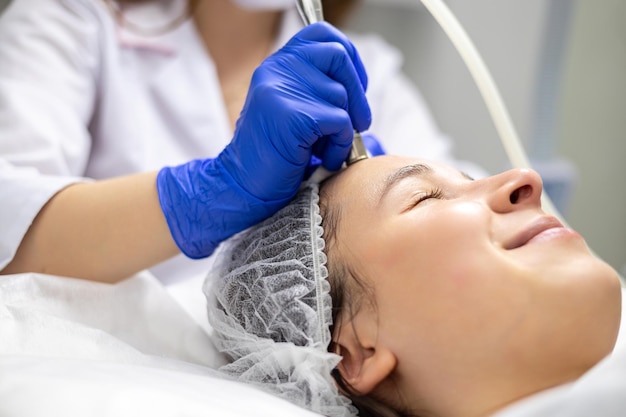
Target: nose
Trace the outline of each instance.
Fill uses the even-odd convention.
[[[542,180],[539,174],[535,170],[522,168],[524,169],[515,169],[484,179],[487,183],[487,199],[490,206],[495,212],[503,213],[526,207],[541,207]]]

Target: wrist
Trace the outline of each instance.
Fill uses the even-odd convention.
[[[209,159],[205,160],[195,160],[179,166],[163,168],[157,175],[157,187],[161,208],[165,216],[171,235],[179,249],[189,258],[196,259],[210,256],[222,241],[269,216],[288,203],[289,199],[270,201],[263,201],[251,195],[236,182],[218,159]]]

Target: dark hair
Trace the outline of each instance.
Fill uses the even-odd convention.
[[[349,320],[362,307],[361,303],[366,299],[373,300],[372,290],[357,274],[336,258],[334,248],[337,242],[337,227],[341,218],[341,207],[329,205],[329,194],[325,191],[324,182],[320,188],[320,198],[319,202],[324,232],[325,248],[324,250],[327,256],[328,280],[330,284],[330,293],[332,300],[332,325],[330,330],[332,336],[341,331],[339,322],[347,316]],[[341,391],[349,398],[358,410],[361,417],[415,417],[413,413],[397,409],[373,396],[360,394],[345,380],[337,368],[334,368],[332,375]],[[336,352],[335,343],[331,342],[328,348],[329,352]]]

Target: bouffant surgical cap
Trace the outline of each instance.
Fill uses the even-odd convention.
[[[224,243],[216,255],[216,264],[205,282],[204,291],[208,301],[208,313],[217,347],[231,358],[232,362],[219,369],[239,381],[255,385],[291,402],[326,416],[356,416],[356,410],[347,398],[339,393],[330,374],[341,358],[327,351],[331,339],[332,308],[326,263],[317,184],[307,184],[299,192],[290,204],[265,221],[242,232]]]

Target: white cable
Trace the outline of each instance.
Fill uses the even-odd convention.
[[[529,160],[517,134],[505,105],[489,71],[470,38],[456,18],[446,5],[440,0],[420,0],[433,16],[448,36],[467,66],[486,104],[488,110],[492,118],[506,153],[512,165],[517,168],[531,168]],[[564,225],[566,223],[546,193],[542,193],[542,205],[547,212],[559,218]]]
[[[519,138],[502,99],[489,71],[470,38],[456,18],[442,0],[420,0],[429,11],[448,36],[467,66],[486,104],[500,137],[502,143],[512,165],[517,168],[531,168],[529,160]],[[570,227],[555,207],[548,195],[544,192],[542,196],[542,207],[549,213],[558,218],[565,226]],[[622,284],[626,289],[626,278],[618,272]],[[591,252],[596,256],[595,252],[590,248]]]

